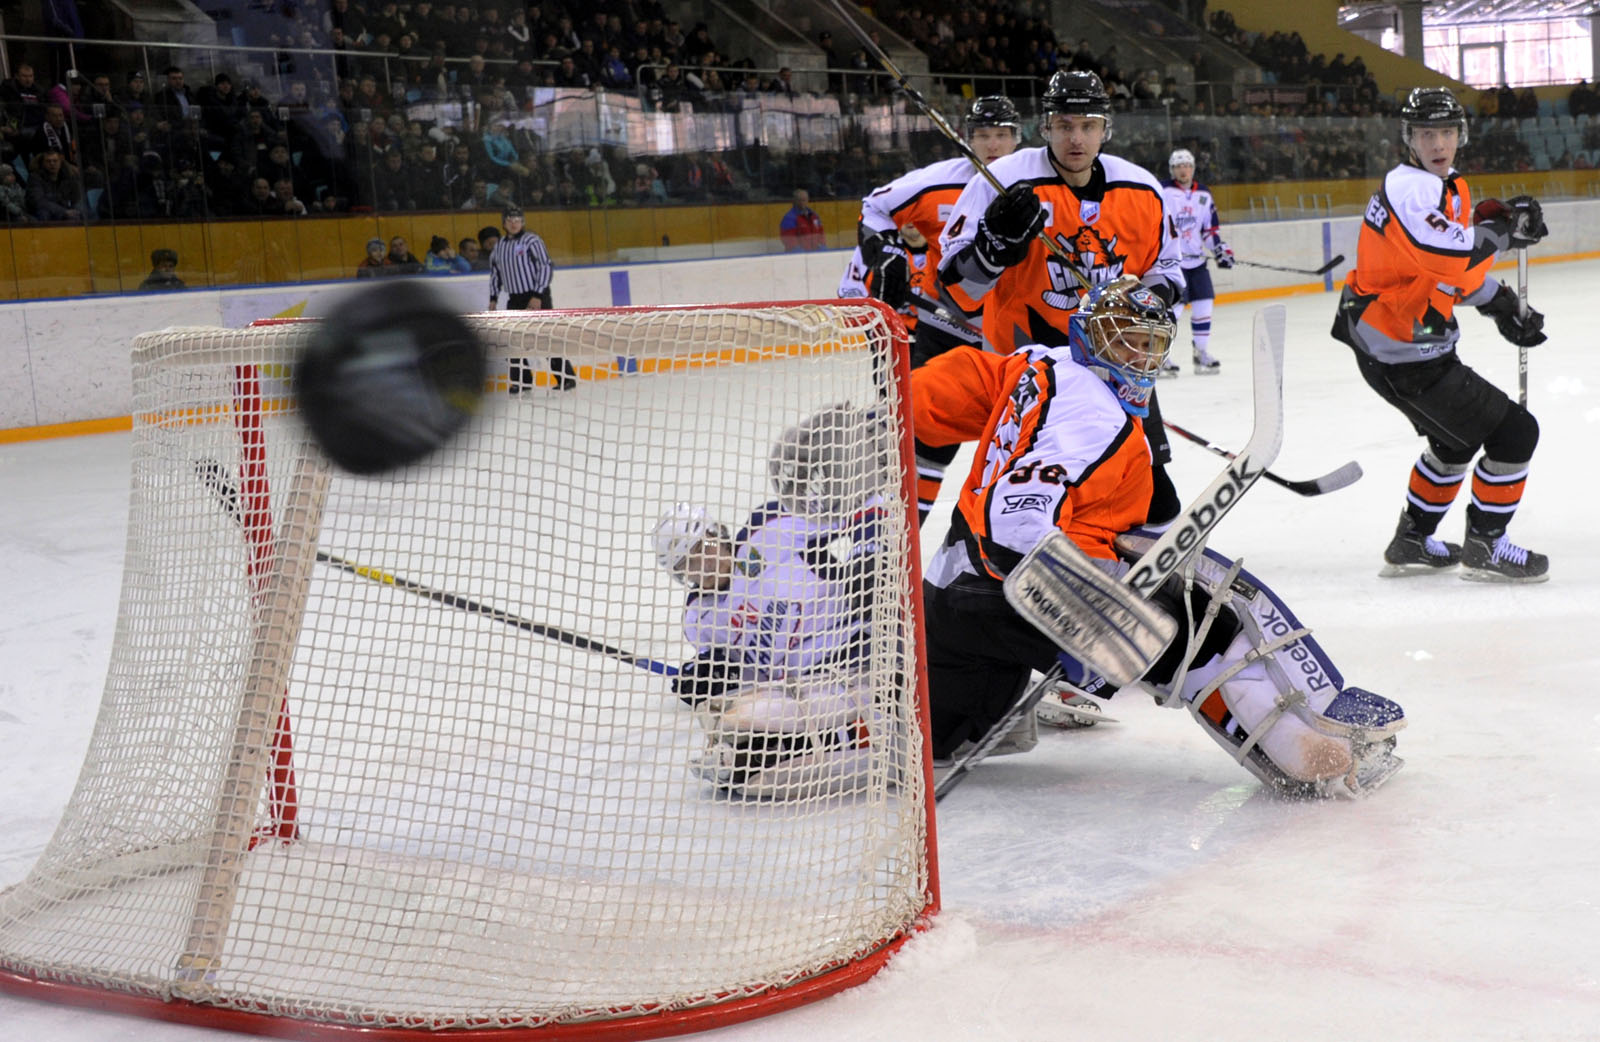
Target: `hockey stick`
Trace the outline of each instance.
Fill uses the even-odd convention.
[[[1235,260],[1238,265],[1313,276],[1325,275],[1338,265],[1344,262],[1345,258],[1343,254],[1339,254],[1319,268],[1315,269],[1304,269],[1280,266],[1243,260]]]
[[[1517,250],[1517,270],[1519,309],[1524,317],[1528,309],[1528,259],[1526,246]],[[1525,407],[1528,399],[1528,350],[1526,346],[1518,345],[1518,370],[1519,404]]]
[[[653,673],[671,677],[679,674],[677,667],[650,659],[562,628],[539,623],[461,595],[439,590],[407,578],[355,562],[318,549],[314,560],[352,575],[397,588],[447,607],[482,616],[538,636],[582,650],[610,657]],[[242,523],[238,488],[216,459],[201,459],[194,462],[194,473],[212,493],[222,507],[236,523]]]
[[[1261,476],[1278,485],[1303,496],[1316,496],[1343,488],[1360,479],[1364,473],[1358,461],[1352,460],[1330,472],[1311,479],[1299,480],[1286,479],[1268,470]],[[1163,424],[1166,428],[1220,456],[1230,459],[1236,458],[1236,454],[1182,427],[1163,417]]]
[[[1146,600],[1204,544],[1212,530],[1262,475],[1282,446],[1284,420],[1282,382],[1286,313],[1282,305],[1273,305],[1256,313],[1253,350],[1254,412],[1252,433],[1245,447],[1197,498],[1185,508],[1181,521],[1171,526],[1121,580]],[[1039,683],[1030,687],[963,758],[955,763],[935,785],[936,803],[951,792],[1027,713],[1031,713],[1050,687],[1060,679],[1061,669],[1055,665]]]

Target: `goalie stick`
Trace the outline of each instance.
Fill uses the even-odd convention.
[[[1352,484],[1363,476],[1363,470],[1357,461],[1352,460],[1330,472],[1311,479],[1299,480],[1286,479],[1268,470],[1263,472],[1263,478],[1303,496],[1315,496],[1338,490]],[[1163,417],[1163,423],[1166,428],[1220,456],[1229,459],[1237,458],[1235,453]]]
[[[1251,267],[1314,276],[1321,276],[1326,274],[1338,265],[1344,262],[1345,258],[1344,254],[1339,254],[1317,269],[1305,269],[1275,265],[1236,259],[1236,264]]]
[[[1244,448],[1196,499],[1121,580],[1139,596],[1147,599],[1203,547],[1212,530],[1262,475],[1282,446],[1284,421],[1282,384],[1286,312],[1281,304],[1259,310],[1255,322],[1253,352],[1254,417],[1251,436]],[[947,796],[1063,677],[1059,664],[1026,691],[966,755],[954,763],[935,785],[935,802]]]
[[[317,561],[357,577],[397,588],[443,606],[482,616],[520,630],[582,650],[610,657],[650,672],[670,677],[679,674],[677,668],[562,628],[540,623],[462,595],[435,589],[417,581],[362,564],[318,549],[315,555]],[[213,494],[220,505],[237,524],[243,521],[238,487],[216,459],[201,459],[194,462],[194,473]]]

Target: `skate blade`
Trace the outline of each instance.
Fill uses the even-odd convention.
[[[1049,711],[1053,715],[1059,714],[1072,718],[1058,722],[1040,715],[1039,721],[1042,725],[1065,730],[1081,729],[1103,723],[1121,723],[1118,719],[1093,710],[1086,710],[1069,706],[1055,706]]]
[[[1198,364],[1194,366],[1194,372],[1198,375],[1220,375],[1220,366],[1206,367]]]
[[[1459,576],[1463,581],[1485,583],[1520,584],[1533,584],[1548,581],[1549,577],[1549,572],[1527,576],[1510,576],[1494,570],[1463,567]]]
[[[1392,564],[1386,563],[1377,575],[1381,577],[1401,577],[1428,574],[1445,574],[1454,572],[1457,568],[1457,563],[1440,566],[1422,563]]]

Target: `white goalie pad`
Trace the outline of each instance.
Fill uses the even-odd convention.
[[[1167,704],[1183,703],[1207,732],[1240,763],[1275,790],[1290,795],[1355,797],[1372,791],[1404,764],[1393,752],[1395,736],[1407,723],[1400,705],[1362,689],[1348,686],[1306,628],[1264,584],[1230,560],[1210,550],[1196,557],[1183,575],[1209,599],[1208,616],[1223,608],[1238,621],[1238,630],[1223,653],[1193,666],[1175,682],[1177,698]],[[1137,534],[1120,538],[1118,547],[1137,554],[1151,541]]]
[[[726,700],[718,712],[698,715],[707,732],[706,748],[691,761],[692,772],[729,794],[746,798],[784,800],[856,791],[869,783],[876,755],[874,737],[881,742],[885,733],[866,685],[858,682],[767,684],[753,687]]]
[[[1132,588],[1120,582],[1058,530],[1040,542],[1005,579],[1005,597],[1018,614],[1074,658],[1118,688],[1139,679],[1161,655],[1178,630],[1178,622],[1137,594]]]

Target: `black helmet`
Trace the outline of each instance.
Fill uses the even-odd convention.
[[[1020,131],[1021,119],[1018,109],[1010,99],[1001,95],[990,95],[976,98],[970,105],[966,118],[966,126],[969,133],[974,128],[988,126],[1001,126]]]
[[[1042,96],[1040,106],[1041,116],[1046,118],[1053,114],[1096,117],[1105,120],[1105,139],[1109,141],[1111,133],[1111,100],[1101,80],[1095,73],[1078,70],[1060,70],[1052,75]]]
[[[1415,127],[1434,127],[1455,126],[1459,128],[1459,145],[1466,145],[1468,138],[1468,124],[1466,109],[1447,87],[1417,87],[1410,91],[1400,110],[1401,124],[1401,139],[1408,149],[1411,130]]]

